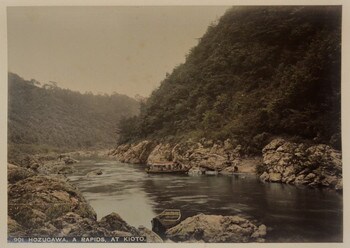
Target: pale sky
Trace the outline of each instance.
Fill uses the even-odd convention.
[[[25,79],[35,79],[42,83],[53,81],[57,82],[60,87],[79,91],[83,93],[89,91],[96,93],[110,93],[115,92],[132,96],[136,94],[147,96],[158,87],[167,72],[171,73],[174,67],[185,61],[185,56],[191,48],[195,46],[210,24],[222,16],[229,7],[217,7],[213,6],[203,7],[196,6],[170,7],[116,7],[8,7],[7,11],[8,19],[8,70],[17,74]]]

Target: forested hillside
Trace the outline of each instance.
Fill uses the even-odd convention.
[[[9,72],[8,126],[9,157],[14,156],[20,153],[33,153],[53,151],[60,151],[96,147],[108,148],[116,144],[116,132],[118,123],[121,118],[136,115],[139,111],[139,103],[135,100],[124,95],[115,94],[109,95],[103,95],[83,94],[69,90],[60,88],[54,83],[47,84],[40,87],[37,85],[40,83],[34,80],[26,81],[17,75]]]
[[[253,145],[252,152],[260,150],[265,136],[284,135],[319,141],[340,148],[340,79],[341,47],[341,7],[313,7],[234,7],[225,14],[216,25],[210,26],[205,34],[187,56],[185,63],[178,66],[163,81],[142,106],[140,116],[121,121],[121,134],[120,143],[132,142],[143,139],[165,139],[172,140],[208,138],[218,140],[233,139],[244,145]]]

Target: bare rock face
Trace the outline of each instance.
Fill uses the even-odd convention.
[[[294,143],[281,138],[276,138],[263,148],[263,163],[265,167],[265,172],[260,177],[261,181],[278,182],[299,185],[306,185],[314,187],[327,187],[342,191],[342,167],[341,152],[323,144],[312,145],[312,146],[302,143]]]
[[[198,214],[198,215],[185,219],[184,221],[166,231],[166,237],[177,242],[265,242],[264,238],[266,234],[266,226],[262,225],[258,227],[248,220],[245,219],[238,216],[232,216],[210,215]]]
[[[172,152],[172,146],[169,144],[158,144],[152,151],[149,155],[147,159],[147,163],[148,165],[157,164],[166,164],[173,161]]]
[[[141,164],[145,164],[147,161],[148,156],[149,156],[153,149],[156,145],[155,143],[150,141],[145,140],[135,144],[130,144],[118,146],[116,150],[111,154],[116,157],[119,161],[128,163]]]

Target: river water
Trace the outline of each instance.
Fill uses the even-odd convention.
[[[343,210],[343,196],[333,191],[317,189],[299,188],[294,186],[272,183],[262,183],[253,175],[240,174],[229,176],[218,175],[214,176],[204,175],[196,176],[164,174],[148,174],[144,172],[144,166],[140,165],[127,164],[109,160],[86,160],[74,165],[77,171],[69,176],[70,181],[79,188],[87,200],[96,211],[98,219],[112,212],[116,212],[128,223],[136,227],[142,225],[151,228],[151,219],[167,208],[176,208],[181,210],[183,218],[195,215],[199,213],[225,215],[239,215],[265,224],[268,228],[267,242],[342,242]],[[104,174],[89,177],[85,174],[96,169],[101,169]]]

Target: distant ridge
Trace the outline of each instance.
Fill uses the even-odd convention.
[[[40,83],[35,80],[27,81],[12,72],[8,74],[9,83],[8,92],[9,96],[8,109],[8,131],[9,157],[24,153],[32,153],[78,149],[96,147],[105,148],[112,147],[116,142],[117,138],[115,134],[118,122],[123,118],[132,116],[138,114],[139,110],[139,103],[135,100],[127,96],[118,94],[104,95],[83,94],[66,89],[59,88],[55,82],[38,87]]]

